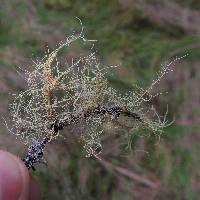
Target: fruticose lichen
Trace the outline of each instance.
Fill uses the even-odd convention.
[[[155,134],[159,137],[163,131],[163,129],[167,124],[166,115],[162,121],[154,109],[150,105],[150,110],[153,110],[154,115],[149,116],[146,111],[144,113],[144,108],[150,100],[156,96],[151,94],[153,88],[169,71],[173,70],[173,63],[181,58],[177,58],[172,62],[163,66],[148,89],[144,89],[137,87],[135,91],[130,91],[125,94],[121,94],[115,89],[110,86],[107,77],[107,73],[117,66],[102,66],[94,49],[94,41],[86,40],[82,29],[79,34],[75,33],[68,37],[52,52],[48,52],[44,58],[40,61],[34,62],[34,70],[30,71],[24,70],[24,74],[27,84],[27,90],[23,91],[16,95],[13,95],[13,101],[10,106],[11,121],[11,125],[8,130],[18,138],[23,140],[28,147],[28,152],[23,160],[26,166],[33,169],[36,163],[44,162],[43,155],[44,148],[47,144],[61,135],[64,127],[69,126],[75,126],[80,123],[84,128],[80,138],[84,143],[84,149],[87,157],[96,156],[102,151],[101,137],[104,133],[105,123],[118,120],[119,116],[131,118],[134,128],[143,128]],[[80,41],[82,44],[91,43],[91,48],[87,54],[71,59],[71,63],[67,65],[63,68],[58,61],[58,53],[64,48],[69,48],[76,41]]]

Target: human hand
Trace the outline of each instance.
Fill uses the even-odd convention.
[[[0,200],[39,200],[40,198],[39,190],[36,183],[32,177],[30,176],[28,171],[22,161],[15,156],[10,153],[3,151],[0,150]]]

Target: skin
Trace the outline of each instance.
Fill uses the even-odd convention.
[[[35,181],[31,175],[30,176],[29,172],[22,161],[18,158],[10,153],[3,151],[0,150],[0,200],[41,200],[40,196],[39,189]]]

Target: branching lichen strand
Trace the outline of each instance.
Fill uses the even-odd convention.
[[[168,126],[166,115],[162,121],[154,109],[151,109],[154,115],[149,115],[142,111],[147,107],[147,103],[157,95],[151,94],[151,90],[158,84],[165,74],[172,70],[174,63],[180,58],[177,58],[168,64],[164,65],[150,86],[146,89],[138,87],[136,89],[125,94],[121,94],[115,89],[110,86],[107,79],[107,73],[117,66],[102,66],[94,49],[94,41],[87,40],[83,35],[83,26],[79,34],[73,34],[65,39],[67,40],[60,44],[57,49],[48,54],[40,61],[34,62],[34,69],[30,71],[25,70],[24,73],[28,86],[27,90],[21,92],[17,95],[14,95],[14,99],[10,106],[11,118],[11,126],[8,130],[17,137],[24,141],[24,143],[29,145],[27,154],[23,160],[26,166],[33,169],[35,164],[43,162],[43,150],[48,143],[59,136],[63,128],[70,125],[75,125],[83,121],[84,131],[81,135],[81,138],[84,142],[84,148],[87,156],[94,156],[101,147],[101,137],[104,132],[105,121],[110,121],[117,120],[120,115],[133,119],[133,124],[149,130],[160,137],[163,127]],[[64,47],[69,48],[71,44],[77,41],[85,44],[92,43],[90,51],[84,54],[72,58],[70,63],[63,69],[57,59],[59,51]]]

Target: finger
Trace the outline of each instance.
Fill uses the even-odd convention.
[[[32,176],[30,176],[30,189],[29,200],[40,200],[41,198],[40,191],[38,186],[36,182]]]
[[[0,151],[0,200],[26,200],[28,199],[29,191],[29,182],[30,182],[29,178],[29,174],[27,169],[23,163],[23,162],[13,155],[9,153],[4,151]]]

